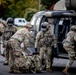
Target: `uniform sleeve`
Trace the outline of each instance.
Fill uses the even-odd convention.
[[[2,38],[3,48],[5,45],[5,41],[4,34],[3,32]]]
[[[35,44],[35,48],[37,48],[39,43],[38,44],[40,37],[40,31],[36,36]]]
[[[76,41],[76,35],[75,33],[74,37],[75,43]]]
[[[57,47],[56,42],[56,38],[54,34],[52,34],[53,44],[55,49]]]
[[[13,30],[14,34],[17,30],[17,27],[14,27],[14,32]]]
[[[30,34],[28,33],[26,33],[25,38],[23,44],[24,42],[24,47],[25,49],[30,46],[30,40],[29,42],[30,36]]]

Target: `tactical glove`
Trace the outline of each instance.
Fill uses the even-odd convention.
[[[39,54],[38,50],[39,49],[35,48],[35,53],[34,51],[33,55]]]
[[[36,54],[38,49],[36,48],[35,48],[35,52]]]
[[[0,32],[0,36],[2,36],[2,32]]]
[[[58,58],[57,48],[54,48],[54,56]]]
[[[52,47],[52,56],[58,58],[57,47],[56,49],[53,45]]]

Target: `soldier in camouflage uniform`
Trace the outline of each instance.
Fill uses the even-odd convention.
[[[46,55],[46,71],[51,72],[52,72],[52,68],[50,67],[52,67],[51,62],[51,58],[50,60],[52,53],[52,48],[51,48],[53,44],[56,49],[56,39],[54,35],[55,34],[51,34],[53,33],[49,30],[49,24],[46,22],[44,22],[40,25],[42,26],[42,30],[39,32],[38,33],[36,37],[35,47],[35,51],[39,46],[40,48],[40,64],[42,69],[42,60],[44,56],[45,53]]]
[[[62,71],[67,75],[69,75],[68,70],[70,68],[74,61],[76,53],[75,47],[76,37],[76,26],[74,26],[76,25],[72,26],[70,31],[67,33],[66,37],[67,38],[63,40],[63,46],[66,51],[67,51],[69,59],[67,64],[64,70]]]
[[[7,47],[7,43],[11,36],[17,31],[17,26],[16,28],[13,24],[14,22],[13,17],[12,19],[11,17],[7,19],[7,26],[4,30],[3,37],[3,42],[4,52],[5,60],[3,64],[6,65],[8,64],[6,56],[6,49],[9,49]]]
[[[9,72],[12,73],[10,72],[17,73],[21,73],[20,69],[22,69],[26,67],[25,63],[26,59],[25,58],[27,57],[24,57],[25,53],[22,49],[21,46],[21,44],[23,41],[25,46],[23,47],[27,48],[29,45],[30,31],[31,25],[28,21],[24,26],[25,27],[21,29],[16,32],[10,39],[8,43],[8,47],[9,49],[7,53],[8,54],[9,52],[9,56],[6,58],[10,59],[7,61],[9,61],[9,65],[10,69]],[[26,63],[29,64],[29,62]],[[28,66],[27,65],[27,67],[28,67]]]
[[[3,33],[6,26],[7,26],[7,22],[4,20],[0,20],[0,35],[1,37]]]
[[[1,43],[3,32],[4,34],[4,29],[6,28],[7,24],[5,20],[0,20],[0,44],[3,44]],[[1,54],[1,49],[0,52]],[[3,55],[2,53],[1,55]]]

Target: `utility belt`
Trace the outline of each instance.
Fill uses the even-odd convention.
[[[49,42],[45,41],[47,42],[43,41],[45,42],[40,42],[39,45],[39,47],[46,46],[46,47],[50,47],[52,44],[52,42]]]
[[[52,45],[51,44],[47,45],[43,44],[45,45],[39,45],[39,47],[51,47]]]
[[[18,42],[22,42],[18,39],[13,37],[10,38],[13,39],[14,39],[18,41]]]
[[[11,37],[5,37],[5,39],[7,42],[10,38]]]

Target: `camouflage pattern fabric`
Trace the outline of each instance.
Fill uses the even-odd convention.
[[[5,27],[7,27],[7,24],[5,20],[0,20],[0,32],[2,32],[3,34]]]
[[[76,53],[75,47],[76,37],[76,32],[72,31],[69,31],[66,36],[66,39],[63,40],[63,46],[66,51],[67,51],[69,59],[67,64],[66,67],[70,67],[74,61]]]
[[[12,38],[8,43],[9,47],[9,58],[8,56],[9,62],[9,66],[14,68],[14,70],[18,70],[22,72],[30,72],[34,73],[42,71],[41,70],[39,64],[39,59],[40,61],[39,56],[33,56],[35,55],[31,56],[28,56],[24,55],[23,51],[24,52],[20,47],[20,45],[15,39],[15,42]]]
[[[54,45],[55,49],[56,47],[56,39],[54,35],[55,34],[52,34],[49,30],[44,33],[41,31],[37,34],[35,44],[35,48],[40,47],[40,64],[42,69],[42,59],[44,56],[45,53],[46,55],[46,68],[50,68],[51,66],[51,62],[50,64],[51,60],[50,59],[52,52],[51,46]]]
[[[35,68],[36,73],[37,72],[41,72],[42,71],[40,63],[40,56],[38,55],[33,55],[32,58],[33,62],[34,60]]]
[[[9,40],[12,35],[17,31],[17,28],[13,25],[11,26],[7,26],[4,30],[3,36],[3,40]]]
[[[8,48],[7,47],[7,43],[10,38],[17,30],[18,29],[14,26],[7,26],[4,30],[3,37],[2,35],[3,40],[2,38],[3,43],[4,53],[5,57],[5,61],[7,61],[7,57],[6,59],[7,55],[6,57],[6,51]]]
[[[35,67],[36,69],[37,64],[35,62],[33,58],[35,57],[31,57],[31,58],[27,56],[24,55],[24,50],[22,50],[21,45],[22,42],[26,43],[24,44],[26,48],[29,46],[29,40],[30,36],[28,30],[26,28],[22,28],[22,29],[18,31],[12,36],[8,42],[8,47],[7,56],[9,64],[9,67],[15,69],[13,70],[18,70],[22,72],[29,72],[30,71],[34,73],[36,72],[36,71]],[[36,64],[36,66],[34,65]],[[25,33],[24,34],[24,32],[25,32]],[[8,54],[9,54],[9,55],[8,56]]]
[[[41,47],[40,50],[40,63],[42,63],[42,60],[44,56],[45,53],[46,57],[46,68],[48,68],[52,67],[51,63],[51,59],[50,59],[52,51],[51,47]],[[42,64],[40,64],[41,66],[42,68]]]

